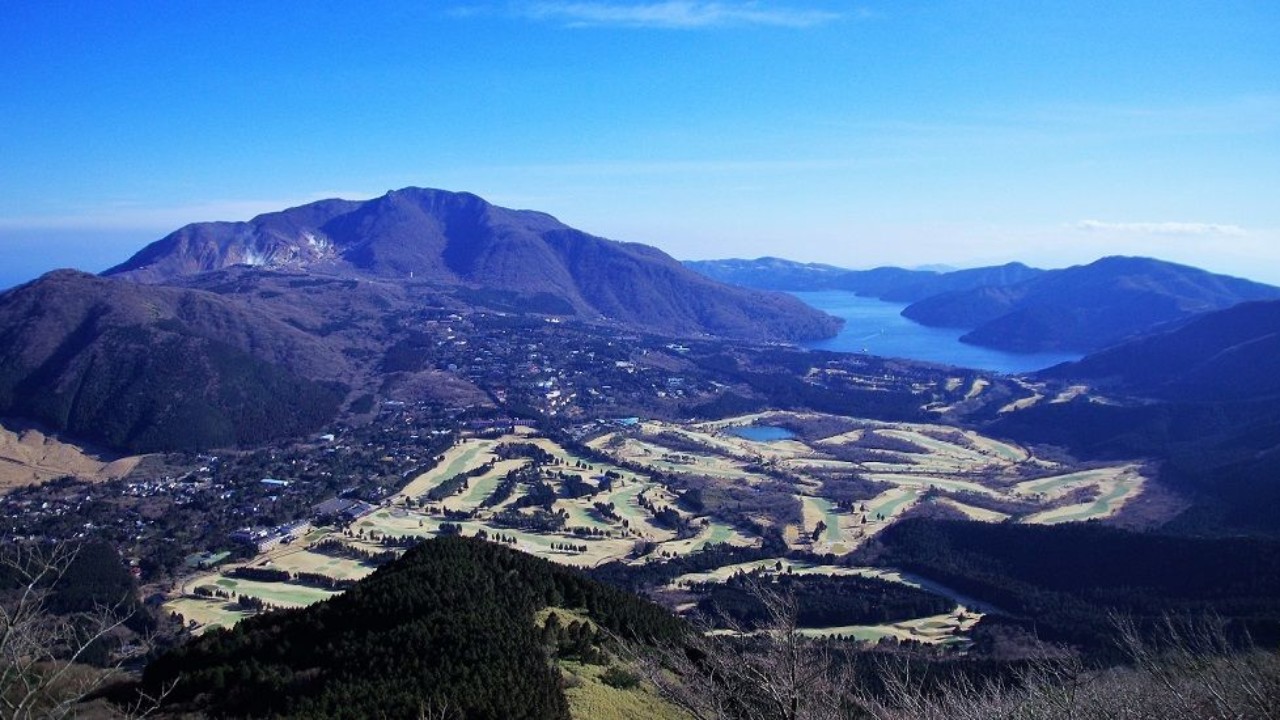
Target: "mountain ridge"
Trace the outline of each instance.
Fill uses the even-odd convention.
[[[1223,310],[1192,316],[1149,334],[1037,373],[1036,380],[1087,386],[1107,399],[1104,403],[1081,399],[1058,403],[1040,403],[1023,410],[1001,414],[988,429],[1019,441],[1056,444],[1085,457],[1161,457],[1161,480],[1194,500],[1196,505],[1166,526],[1171,530],[1201,534],[1259,533],[1280,537],[1274,509],[1280,493],[1280,409],[1280,300],[1241,303]]]
[[[1055,366],[1039,373],[1042,377],[1090,382],[1106,388],[1117,387],[1130,393],[1170,400],[1220,399],[1254,400],[1280,394],[1280,300],[1245,302],[1226,309],[1197,315],[1164,329],[1089,355],[1077,362]]]
[[[346,358],[313,336],[239,302],[206,291],[126,283],[74,271],[57,271],[0,295],[0,414],[31,418],[68,433],[130,451],[227,446],[305,432],[334,416],[345,395]]]
[[[601,646],[678,641],[688,631],[684,623],[651,602],[591,579],[577,571],[493,542],[473,538],[441,537],[424,541],[339,596],[306,608],[273,612],[245,619],[230,630],[216,629],[152,661],[142,679],[148,689],[172,687],[165,698],[166,710],[204,710],[216,716],[335,718],[370,717],[422,717],[427,706],[445,706],[468,718],[570,718],[557,657],[601,664],[609,662]],[[582,613],[590,622],[537,622],[536,613],[550,607],[569,617]]]
[[[922,325],[965,329],[963,342],[1010,352],[1067,351],[1089,353],[1196,315],[1250,301],[1280,299],[1280,288],[1152,258],[1107,256],[1088,264],[1053,270],[1041,270],[1018,263],[943,272],[886,267],[855,271],[817,263],[799,263],[774,257],[685,262],[688,267],[722,281],[750,287],[791,291],[842,290],[891,302],[909,303],[900,314]]]
[[[714,279],[729,283],[758,289],[788,291],[843,290],[892,302],[911,302],[944,292],[993,285],[1007,285],[1045,272],[1016,261],[997,266],[942,271],[885,266],[864,270],[855,270],[818,263],[800,263],[775,257],[766,256],[752,260],[736,259],[685,261],[685,266]]]
[[[687,269],[655,247],[603,239],[572,228],[542,212],[501,208],[471,194],[407,187],[367,201],[327,200],[260,216],[242,223],[199,223],[186,226],[144,248],[128,260],[105,271],[103,275],[156,284],[243,264],[272,269],[392,281],[412,279],[462,287],[496,288],[525,295],[548,294],[563,300],[573,315],[587,320],[617,322],[671,335],[716,335],[741,339],[794,341],[830,337],[841,322],[783,294],[746,290],[714,282]]]
[[[1061,351],[1093,352],[1200,313],[1223,309],[1247,301],[1280,298],[1280,288],[1164,261],[1137,257],[1109,256],[1091,263],[1048,272],[1028,280],[999,288],[983,287],[934,296],[909,305],[902,315],[925,325],[970,329],[961,341],[1012,352]]]

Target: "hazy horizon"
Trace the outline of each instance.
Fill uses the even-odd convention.
[[[165,235],[145,235],[145,231],[112,228],[88,231],[58,228],[53,230],[0,231],[0,238],[10,255],[10,261],[0,268],[0,291],[25,283],[53,270],[73,269],[96,274],[123,262],[152,242],[159,240]],[[966,263],[923,262],[916,264],[875,263],[865,264],[850,264],[824,259],[802,259],[785,254],[786,248],[759,255],[727,255],[711,257],[680,257],[667,248],[661,248],[680,261],[707,260],[755,260],[774,258],[795,262],[828,265],[849,270],[864,270],[882,267],[899,267],[914,270],[946,272],[1018,262],[1041,269],[1049,270],[1088,264],[1104,257],[1134,253],[1111,252],[1075,262],[1044,264],[1013,256]],[[1264,268],[1270,272],[1236,272],[1220,267],[1182,262],[1208,271],[1280,286],[1280,267]],[[1135,255],[1170,262],[1180,262],[1166,257],[1139,253]],[[235,222],[239,220],[209,220],[193,222]],[[591,232],[590,228],[578,227],[582,231]],[[628,241],[625,237],[608,240]],[[370,198],[342,198],[362,200]]]
[[[60,8],[38,3],[15,6],[0,31],[0,155],[0,246],[9,258],[0,287],[63,265],[99,271],[188,222],[239,220],[328,197],[366,198],[409,185],[473,192],[501,206],[542,210],[593,235],[654,245],[681,259],[775,256],[852,268],[943,264],[966,268],[1016,261],[1047,268],[1086,263],[1106,255],[1142,255],[1276,284],[1280,275],[1280,5],[1255,1],[1211,6],[1196,2],[1024,3],[645,0],[460,1],[425,4],[382,2],[335,8],[230,3],[184,6],[139,2]]]

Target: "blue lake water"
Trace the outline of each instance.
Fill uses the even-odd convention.
[[[1012,353],[962,343],[958,339],[968,331],[961,329],[925,327],[900,315],[906,304],[886,302],[845,291],[816,291],[790,293],[811,306],[847,320],[837,337],[804,344],[808,348],[847,352],[854,352],[909,359],[1010,374],[1029,372],[1080,359],[1081,355],[1062,353]]]
[[[774,426],[743,426],[726,429],[729,433],[747,440],[758,442],[770,442],[791,439],[796,435],[785,428]]]

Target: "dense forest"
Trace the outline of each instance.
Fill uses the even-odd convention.
[[[245,620],[230,630],[215,630],[155,661],[145,672],[144,684],[153,690],[177,682],[167,702],[174,711],[196,710],[215,715],[326,718],[417,718],[426,707],[452,707],[470,718],[568,718],[568,711],[558,673],[548,659],[568,647],[582,648],[587,627],[579,623],[572,631],[549,633],[535,624],[535,612],[550,606],[587,616],[601,631],[587,640],[601,644],[608,635],[630,641],[670,640],[683,632],[683,625],[659,607],[584,577],[579,573],[492,543],[455,537],[429,540],[340,596],[306,609],[268,613]]]
[[[899,583],[868,577],[782,574],[772,581],[745,574],[723,583],[710,583],[701,588],[703,596],[697,605],[700,611],[718,625],[752,630],[767,626],[775,619],[755,588],[756,583],[766,582],[771,589],[795,600],[796,618],[801,627],[835,627],[849,625],[874,625],[945,613],[953,609],[954,603],[940,595]]]
[[[120,554],[103,542],[88,542],[51,548],[33,548],[8,542],[0,546],[0,599],[22,591],[31,578],[40,578],[38,585],[48,591],[45,609],[54,616],[91,612],[103,607],[115,609],[125,618],[141,610],[137,585],[122,562]],[[136,622],[140,628],[146,625],[145,618],[139,615]]]
[[[1143,626],[1158,626],[1166,616],[1204,617],[1214,613],[1265,644],[1280,641],[1280,542],[1250,538],[1199,538],[1133,533],[1088,522],[1046,526],[910,519],[892,526],[879,536],[872,551],[879,562],[917,573],[997,606],[1001,613],[1026,626],[1043,640],[1070,644],[1103,656],[1114,650],[1115,618],[1127,618]]]

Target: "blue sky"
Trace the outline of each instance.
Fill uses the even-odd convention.
[[[115,2],[6,2],[0,44],[0,288],[60,265],[98,271],[189,221],[236,220],[325,197],[364,198],[409,185],[472,191],[502,205],[543,210],[598,236],[654,244],[682,259],[771,255],[857,267],[943,263],[964,266],[1019,260],[1046,267],[1087,262],[1105,254],[1144,254],[1280,284],[1280,3],[1182,0],[899,2],[637,0],[366,2]]]

